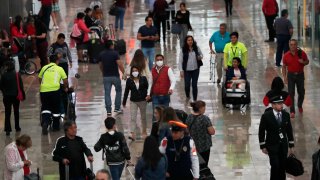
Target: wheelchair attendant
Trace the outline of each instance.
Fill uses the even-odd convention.
[[[232,61],[232,67],[229,68],[226,73],[227,86],[225,87],[234,89],[238,88],[242,90],[245,90],[246,80],[246,72],[245,70],[241,64],[241,59],[238,57],[234,57]]]

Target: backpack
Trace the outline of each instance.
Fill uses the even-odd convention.
[[[112,144],[105,144],[104,151],[104,155],[105,153],[106,159],[108,164],[114,162],[120,162],[124,161],[124,159],[123,152],[121,144],[121,140],[117,134],[117,136],[113,138],[117,138],[117,140]]]

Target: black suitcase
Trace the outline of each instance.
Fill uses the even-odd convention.
[[[112,40],[114,40],[114,48],[117,52],[118,50],[119,55],[123,55],[126,54],[126,43],[124,39],[117,39],[115,34],[115,30],[114,29],[113,24],[109,24],[110,38]]]
[[[106,49],[104,44],[100,42],[101,41],[97,39],[95,43],[89,42],[88,47],[88,51],[89,59],[90,63],[97,63],[99,55],[102,51]]]
[[[115,43],[115,50],[117,50],[120,55],[122,55],[126,54],[126,42],[122,39],[118,39],[120,40],[116,40]]]

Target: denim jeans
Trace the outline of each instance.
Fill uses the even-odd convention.
[[[276,35],[277,40],[277,44],[276,59],[276,65],[279,66],[281,65],[281,62],[283,54],[286,53],[289,49],[289,41],[291,37],[290,35]]]
[[[154,47],[150,48],[142,48],[144,47],[141,48],[145,57],[147,57],[149,64],[149,69],[151,70],[153,66],[153,62],[155,57],[155,51]]]
[[[121,81],[119,77],[104,77],[103,80],[105,92],[105,106],[108,113],[111,113],[111,107],[112,103],[111,98],[111,90],[113,84],[115,87],[116,92],[115,103],[115,110],[119,110],[121,106],[121,100],[122,92]]]
[[[195,69],[197,70],[189,71],[185,71],[184,74],[185,89],[185,93],[187,98],[190,98],[190,90],[191,80],[192,82],[192,88],[193,100],[195,101],[197,100],[198,90],[197,86],[198,82],[199,74],[199,69]]]
[[[122,172],[124,168],[124,163],[120,165],[109,165],[110,172],[112,177],[112,180],[120,180]]]
[[[125,8],[119,7],[118,8],[119,13],[115,18],[115,29],[117,30],[119,26],[118,27],[119,21],[120,19],[120,30],[123,30],[124,29],[123,25],[124,27],[124,22]]]
[[[158,106],[161,105],[167,107],[169,106],[170,100],[170,95],[158,96],[154,95],[153,97],[152,95],[152,101],[153,109]]]

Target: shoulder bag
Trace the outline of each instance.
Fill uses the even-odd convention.
[[[116,0],[111,6],[109,10],[109,15],[114,16],[118,16],[119,14],[119,10],[117,6],[116,5]]]
[[[84,36],[84,34],[80,29],[77,23],[76,22],[73,26],[72,31],[70,35],[70,38],[76,41],[76,43],[80,43],[83,42]]]

